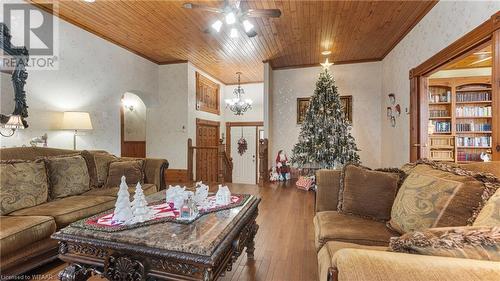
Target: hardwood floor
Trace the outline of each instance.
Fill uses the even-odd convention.
[[[268,281],[317,281],[317,258],[314,246],[314,233],[312,219],[314,215],[314,193],[298,190],[293,183],[270,184],[260,187],[254,185],[234,184],[228,185],[233,193],[243,193],[258,194],[262,199],[259,209],[259,214],[257,221],[260,227],[255,240],[256,247],[254,261],[247,260],[246,254],[242,254],[234,265],[232,270],[218,280],[225,281],[245,280]],[[32,273],[36,279],[57,280],[57,273],[66,266],[63,262],[57,261],[38,269]],[[89,280],[100,280],[100,277],[94,277]]]

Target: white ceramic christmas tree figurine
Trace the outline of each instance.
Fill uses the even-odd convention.
[[[147,221],[150,217],[150,209],[147,205],[147,203],[142,187],[140,183],[137,183],[133,202],[133,222],[136,223]]]
[[[117,195],[117,199],[115,204],[115,208],[113,216],[112,221],[117,222],[126,222],[133,218],[132,210],[130,204],[130,194],[129,194],[125,176],[122,176],[119,190]]]

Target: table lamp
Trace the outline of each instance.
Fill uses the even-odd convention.
[[[76,150],[76,138],[78,130],[93,130],[92,125],[89,113],[87,112],[71,112],[67,111],[69,112],[64,112],[63,116],[62,129],[65,130],[74,130],[73,143],[73,149]]]

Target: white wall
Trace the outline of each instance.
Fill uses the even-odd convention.
[[[78,137],[78,149],[103,149],[115,154],[120,155],[120,98],[126,92],[138,93],[145,102],[153,99],[149,96],[158,92],[158,69],[157,65],[69,23],[60,19],[59,28],[59,70],[37,70],[29,71],[26,87],[29,116],[27,120],[30,125],[28,129],[18,131],[13,137],[8,138],[0,137],[2,147],[28,145],[29,140],[34,137],[48,132],[48,143],[50,147],[72,148],[72,132],[56,130],[63,111],[89,111],[94,129]],[[1,104],[7,102],[14,97],[1,91]],[[2,107],[2,113],[10,114],[13,109],[5,111]],[[14,37],[20,35],[13,33]]]
[[[225,107],[225,99],[229,99],[234,98],[233,92],[237,87],[237,85],[228,85],[224,87],[224,94],[221,100],[221,107],[223,107],[224,115],[224,122],[239,122],[260,121],[264,121],[264,88],[263,83],[252,83],[250,84],[245,84],[241,85],[245,93],[244,99],[248,98],[253,101],[252,108],[248,111],[242,115],[235,115],[230,109]]]
[[[385,115],[386,99],[388,93],[395,93],[403,109],[409,106],[409,70],[417,66],[467,33],[488,19],[500,9],[500,1],[452,1],[440,1],[383,60],[382,109],[381,114]],[[395,128],[391,127],[389,121],[383,115],[382,122],[382,166],[400,166],[409,160],[409,116],[403,113]]]
[[[148,109],[147,126],[146,153],[148,157],[156,157],[168,159],[170,168],[187,168],[188,113],[188,100],[187,95],[188,87],[187,72],[188,70],[187,63],[179,63],[159,66],[158,79],[159,84],[158,89],[158,102],[153,106]]]
[[[330,67],[340,95],[353,95],[353,126],[352,133],[356,140],[358,148],[362,150],[359,154],[363,164],[370,167],[379,167],[381,163],[381,108],[377,105],[381,104],[381,80],[382,62],[366,63],[340,65]],[[297,69],[277,70],[272,71],[272,105],[273,117],[271,121],[272,130],[271,135],[272,143],[270,149],[270,158],[274,159],[278,151],[283,148],[290,157],[293,146],[297,141],[301,126],[296,124],[296,101],[298,97],[308,97],[313,95],[315,85],[322,67],[310,67]]]

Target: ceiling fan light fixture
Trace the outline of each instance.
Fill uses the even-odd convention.
[[[236,28],[231,28],[230,33],[230,37],[233,38],[237,38],[239,36],[238,32]]]
[[[245,32],[249,33],[247,32],[251,31],[254,27],[254,26],[249,20],[246,19],[242,22]]]
[[[236,19],[235,14],[232,12],[230,12],[226,14],[225,18],[226,24],[230,25],[235,23]]]
[[[223,24],[224,23],[220,20],[218,20],[214,22],[211,26],[216,32],[220,32],[221,28]]]
[[[330,55],[331,53],[331,51],[329,50],[325,50],[324,52],[323,50],[321,54],[327,56],[325,55]]]

